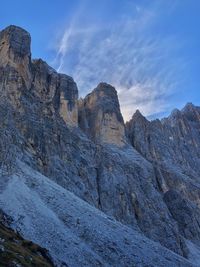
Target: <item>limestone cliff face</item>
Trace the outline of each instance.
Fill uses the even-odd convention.
[[[130,140],[132,145],[141,153],[146,156],[149,152],[148,150],[148,146],[149,142],[148,141],[149,137],[148,135],[149,121],[141,114],[139,110],[136,110],[136,111],[129,122],[126,123],[126,132]],[[140,149],[142,148],[143,150],[141,151]]]
[[[34,95],[38,97],[40,100],[47,104],[50,104],[53,113],[55,111],[59,113],[67,125],[72,126],[77,126],[78,122],[78,90],[75,82],[71,77],[64,74],[59,74],[45,62],[40,59],[36,60],[33,60],[32,66],[33,72],[33,78],[32,85],[31,89]]]
[[[30,64],[31,54],[30,48],[31,38],[29,33],[19,27],[14,26],[10,26],[0,32],[0,62],[1,66],[5,66],[9,65],[17,67],[18,65],[19,71],[22,69],[26,72],[27,70],[27,66]]]
[[[120,110],[118,98],[115,88],[108,84],[104,83],[100,83],[95,89],[80,102],[79,107],[79,119],[81,128],[94,140],[98,142],[113,144],[119,146],[124,146],[126,143],[125,131],[123,119]]]
[[[77,106],[78,90],[76,85],[72,78],[66,75],[58,73],[50,67],[43,61],[40,59],[31,61],[31,54],[30,50],[31,38],[29,33],[19,27],[14,26],[10,26],[0,32],[0,87],[2,94],[9,98],[14,105],[18,107],[19,110],[24,111],[24,109],[21,99],[24,93],[30,91],[33,97],[39,98],[37,100],[49,105],[46,112],[53,113],[58,112],[65,122],[67,124],[71,126],[77,126],[78,120],[78,110]]]
[[[0,208],[5,209],[9,216],[13,217],[14,223],[30,235],[30,239],[43,243],[52,252],[67,264],[66,244],[72,236],[75,243],[70,243],[70,258],[77,242],[84,251],[76,262],[88,258],[88,247],[92,248],[92,255],[99,259],[103,266],[116,266],[116,262],[107,260],[112,251],[112,259],[120,258],[120,266],[129,266],[124,259],[131,250],[131,262],[136,262],[135,248],[130,245],[130,240],[126,239],[115,246],[116,238],[119,234],[124,235],[120,229],[124,227],[135,233],[142,234],[176,253],[181,257],[190,257],[190,247],[186,245],[188,240],[194,245],[199,245],[199,221],[198,217],[200,204],[199,160],[200,136],[200,109],[190,104],[180,111],[174,111],[170,117],[164,120],[149,121],[137,111],[130,122],[126,124],[126,135],[116,90],[110,85],[102,83],[82,100],[78,100],[78,92],[76,84],[71,77],[57,72],[40,59],[31,61],[29,33],[20,28],[12,26],[0,33],[0,144],[0,172],[2,168],[2,158],[9,171],[0,180]],[[48,214],[48,235],[43,233],[44,218]],[[112,232],[115,226],[109,222],[115,219],[119,221],[117,230]],[[20,214],[13,204],[16,200],[20,208]],[[31,222],[32,232],[28,231],[27,221]],[[106,233],[102,241],[99,239],[104,229]],[[102,215],[100,231],[96,228]],[[14,164],[10,169],[11,161],[8,161],[7,154]],[[137,266],[143,266],[144,261],[140,260]],[[99,218],[97,207],[103,212]],[[156,260],[156,266],[162,266],[163,257],[158,265]],[[95,266],[93,261],[87,266]],[[103,244],[107,251],[101,250]],[[108,239],[107,233],[112,228]],[[9,201],[12,195],[14,201]],[[30,212],[30,206],[35,208]],[[94,221],[96,230],[92,227]],[[185,266],[176,264],[173,266]],[[58,233],[62,227],[62,232]]]
[[[162,193],[164,193],[164,199],[173,217],[178,223],[180,230],[185,237],[195,241],[200,245],[200,232],[199,228],[198,215],[200,211],[200,179],[199,181],[200,173],[200,108],[189,103],[181,110],[175,109],[168,118],[161,120],[147,121],[142,115],[138,116],[138,112],[134,114],[131,120],[126,124],[126,128],[129,139],[133,146],[147,159],[153,164],[155,170],[159,188]]]
[[[136,113],[126,125],[127,133],[132,144],[138,151],[148,159],[152,161],[168,162],[172,165],[176,165],[183,169],[190,175],[200,172],[200,149],[199,151],[200,143],[200,127],[199,123],[200,109],[191,104],[187,104],[182,110],[174,110],[169,117],[162,120],[147,121],[142,115],[138,117]]]
[[[31,84],[31,56],[30,47],[31,39],[30,34],[26,31],[18,27],[14,26],[9,26],[4,30],[0,32],[0,86],[1,94],[5,95],[10,92],[9,97],[18,107],[19,103],[19,99],[21,95],[21,91],[26,88],[30,88]]]

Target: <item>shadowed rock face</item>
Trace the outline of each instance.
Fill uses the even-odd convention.
[[[29,35],[25,30],[12,26],[0,33],[0,90],[1,94],[0,103],[0,116],[6,120],[0,119],[0,151],[5,140],[9,140],[9,155],[15,155],[16,163],[12,169],[12,174],[6,175],[11,178],[1,179],[0,188],[0,207],[4,208],[8,214],[13,216],[17,224],[27,234],[28,227],[25,222],[35,220],[28,237],[42,243],[53,252],[57,251],[57,244],[62,244],[58,255],[62,260],[66,243],[56,237],[53,227],[48,228],[49,233],[48,242],[43,231],[44,224],[43,219],[47,209],[49,218],[53,219],[53,223],[59,227],[69,227],[62,229],[66,240],[75,234],[84,241],[81,262],[87,258],[88,246],[94,248],[98,255],[105,257],[103,266],[109,265],[111,261],[103,253],[99,252],[100,246],[109,248],[115,234],[95,245],[94,238],[91,234],[92,242],[88,241],[88,236],[85,232],[94,233],[93,224],[97,208],[106,213],[106,221],[109,226],[106,230],[110,231],[108,215],[113,217],[119,221],[118,227],[132,228],[139,235],[143,234],[147,237],[157,242],[181,256],[189,257],[189,251],[183,238],[188,238],[193,242],[197,243],[199,230],[197,226],[198,222],[187,226],[180,224],[181,220],[180,213],[176,214],[170,205],[174,202],[178,208],[181,204],[172,197],[167,198],[167,191],[174,189],[188,201],[189,209],[195,218],[195,210],[192,205],[200,206],[199,176],[197,176],[199,168],[199,108],[189,105],[182,111],[174,112],[172,116],[162,121],[157,120],[150,123],[138,110],[126,127],[127,138],[125,134],[125,128],[115,88],[105,83],[101,83],[84,99],[78,101],[78,90],[76,84],[71,77],[57,72],[40,59],[30,60],[30,42],[21,50],[10,45],[11,39],[17,40]],[[66,204],[62,202],[62,196],[70,194],[67,190],[78,196],[81,207],[76,204],[73,209],[80,209],[77,220],[79,227],[71,225],[70,220],[75,217],[70,207],[74,205],[69,200],[72,196],[66,197]],[[36,208],[38,216],[29,213],[30,208],[28,200],[31,196],[35,208],[37,200],[34,196],[40,192],[44,178],[45,194],[39,193],[43,203]],[[5,196],[10,196],[10,189],[16,189],[13,196],[21,208],[20,215],[10,202],[5,201]],[[118,245],[114,247],[116,255],[120,256],[120,266],[126,266],[122,259],[128,256],[120,246],[121,240]],[[81,224],[82,209],[85,205],[91,209],[88,216],[93,219]],[[19,167],[22,162],[30,171],[18,177]],[[45,177],[34,178],[35,171],[42,173]],[[52,249],[49,244],[52,235],[56,241]],[[58,191],[52,199],[50,187]],[[94,235],[98,239],[105,226],[101,226],[101,231]],[[74,244],[69,246],[72,257]],[[181,210],[188,211],[187,203]],[[185,234],[192,229],[193,235]],[[24,207],[22,199],[27,199]],[[10,36],[10,32],[18,33]],[[21,191],[21,186],[27,190]],[[130,261],[135,257],[131,255]],[[0,156],[5,156],[1,151]],[[89,208],[84,208],[86,213]],[[194,158],[188,156],[192,154]]]
[[[135,113],[132,119],[126,125],[127,133],[132,144],[139,152],[149,160],[163,163],[166,162],[170,165],[173,165],[182,169],[185,174],[197,176],[200,172],[200,149],[199,151],[200,143],[200,123],[199,125],[200,108],[196,107],[191,104],[187,104],[181,111],[175,109],[168,118],[161,120],[148,121],[141,115],[139,118]]]
[[[10,26],[0,32],[0,40],[1,66],[2,64],[6,64],[10,61],[12,63],[20,63],[20,61],[25,59],[26,57],[29,58],[31,57],[31,53],[30,48],[31,38],[29,33],[23,29],[19,27],[14,26]]]
[[[174,110],[169,117],[162,120],[147,121],[141,114],[135,113],[130,121],[126,125],[126,130],[130,141],[135,148],[147,159],[153,164],[156,174],[158,185],[161,192],[165,193],[164,199],[173,217],[178,223],[180,231],[186,238],[193,240],[199,244],[200,240],[199,216],[200,200],[200,115],[200,108],[189,103],[181,110]]]
[[[104,83],[100,83],[90,94],[86,96],[84,100],[80,101],[79,108],[79,118],[80,126],[91,138],[97,142],[112,144],[119,146],[123,146],[126,144],[125,131],[123,119],[120,110],[118,98],[115,88],[108,84]]]
[[[172,189],[172,190],[167,191],[164,195],[164,200],[166,203],[171,213],[174,218],[178,223],[179,228],[183,236],[184,236],[188,239],[192,240],[198,244],[200,244],[200,209],[192,202],[183,197],[178,191]]]

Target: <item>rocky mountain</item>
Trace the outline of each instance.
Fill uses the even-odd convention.
[[[123,147],[126,143],[125,129],[124,124],[123,118],[121,114],[117,94],[115,88],[108,84],[104,83],[100,83],[90,94],[86,96],[84,100],[79,100],[79,124],[81,128],[94,142],[99,143],[105,143],[112,144]]]
[[[10,26],[0,32],[0,169],[1,173],[0,188],[0,207],[12,220],[10,227],[21,234],[25,238],[47,249],[53,260],[55,266],[121,266],[200,266],[200,222],[199,218],[200,194],[199,164],[200,156],[200,108],[189,104],[181,111],[174,111],[168,118],[161,120],[149,121],[136,111],[129,123],[124,124],[116,89],[109,84],[101,83],[88,95],[83,99],[79,99],[77,85],[71,77],[57,72],[40,59],[32,60],[30,50],[31,36],[24,30],[15,26]]]

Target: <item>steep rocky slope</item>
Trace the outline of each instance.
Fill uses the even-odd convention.
[[[170,117],[163,121],[148,122],[138,111],[125,127],[121,113],[116,90],[110,85],[101,82],[85,99],[78,100],[78,90],[76,84],[71,77],[58,73],[41,60],[32,60],[30,50],[30,35],[24,30],[13,25],[0,32],[0,117],[0,148],[1,177],[0,188],[0,206],[13,220],[12,227],[18,230],[24,237],[33,241],[48,249],[55,262],[59,266],[194,266],[199,259],[198,255],[199,225],[198,210],[200,190],[198,173],[199,149],[199,130],[200,124],[196,119],[200,117],[196,113],[195,117],[186,110],[188,125],[184,124],[184,134],[182,134],[183,123]],[[190,171],[182,161],[195,151],[195,158],[188,163]],[[172,141],[173,137],[177,144],[165,149]],[[156,139],[149,146],[149,140]],[[188,142],[189,146],[187,149],[184,142]],[[78,250],[81,256],[77,257]]]
[[[56,266],[105,266],[148,266],[152,267],[157,266],[185,266],[193,266],[189,261],[162,247],[157,243],[147,238],[142,234],[118,222],[112,217],[106,215],[47,178],[23,164],[19,163],[18,173],[9,177],[9,181],[5,178],[7,185],[5,189],[0,196],[0,203],[6,213],[10,215],[13,220],[10,226],[20,232],[24,237],[37,243],[48,249],[50,254],[53,258]]]

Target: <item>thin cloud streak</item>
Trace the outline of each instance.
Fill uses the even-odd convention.
[[[184,65],[180,58],[175,55],[177,40],[173,37],[163,38],[159,36],[151,36],[150,31],[152,25],[156,23],[159,10],[157,5],[154,5],[150,8],[146,9],[143,7],[135,6],[136,14],[134,18],[123,16],[118,22],[106,28],[102,25],[91,27],[79,27],[81,26],[77,15],[68,29],[64,32],[57,50],[56,62],[58,71],[61,71],[73,76],[78,85],[80,91],[80,95],[84,96],[92,90],[99,82],[104,81],[110,83],[115,86],[118,92],[121,108],[125,120],[129,119],[136,109],[140,109],[146,116],[167,111],[171,108],[168,98],[178,87],[183,81],[181,74]]]

